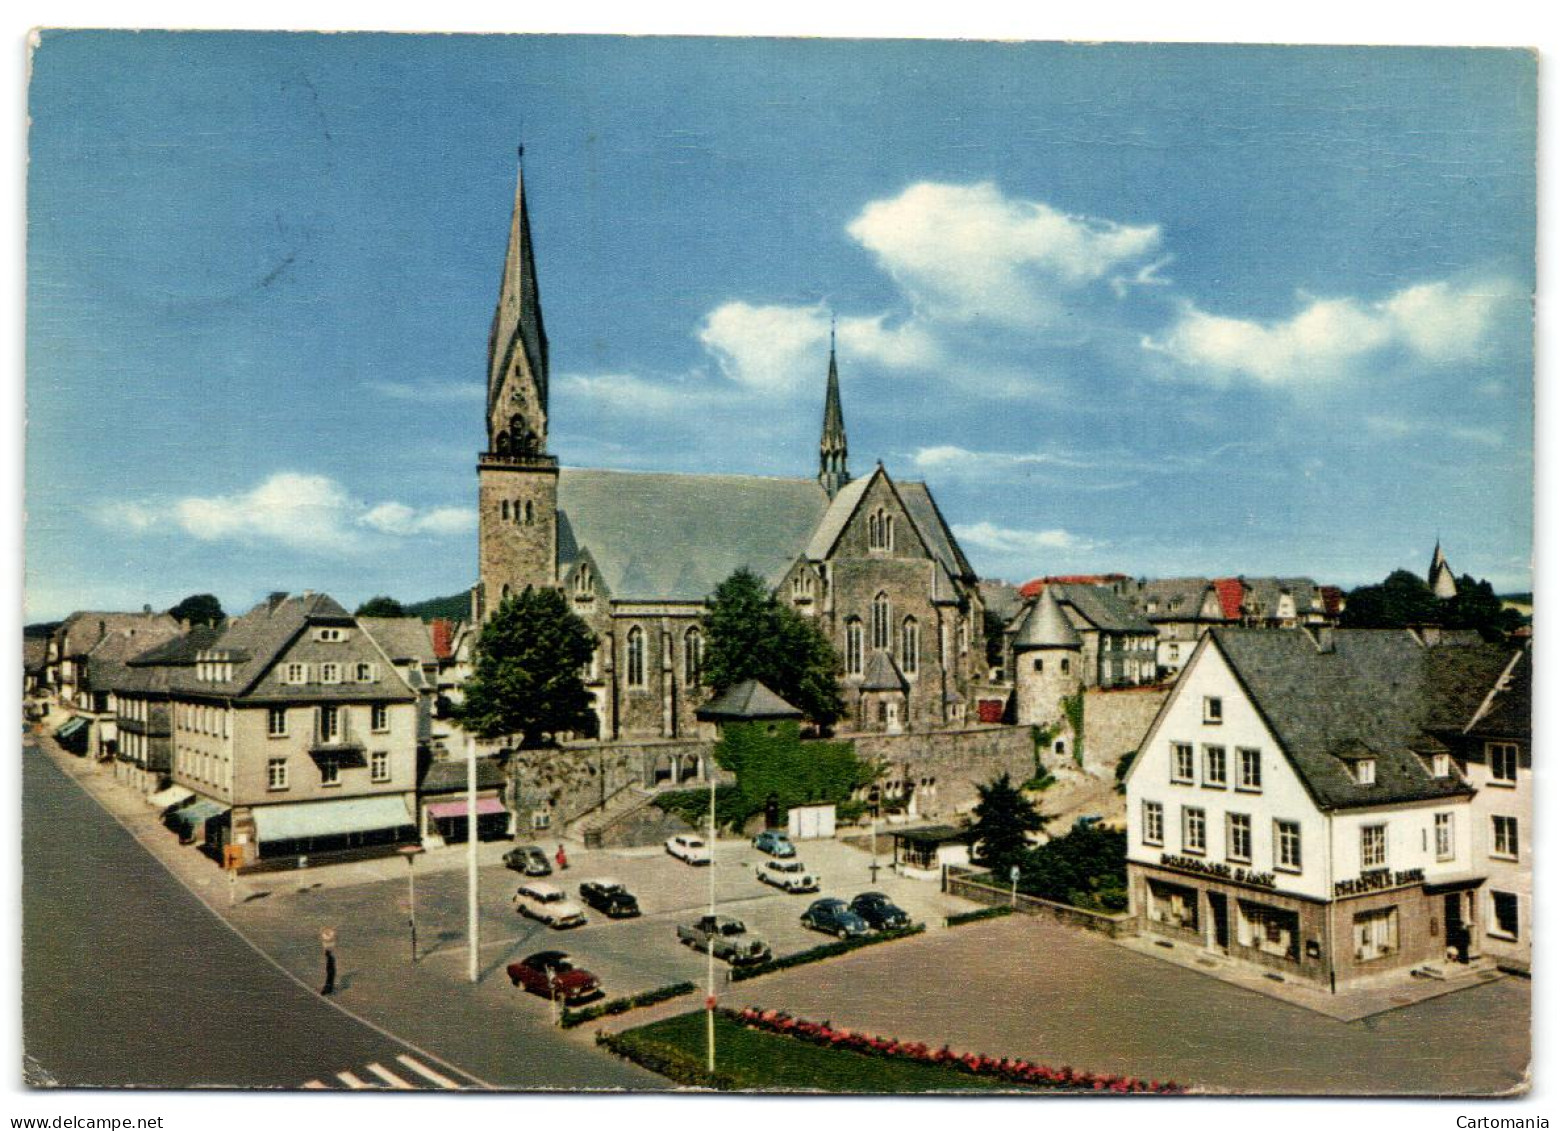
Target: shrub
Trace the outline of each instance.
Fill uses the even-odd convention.
[[[718,1071],[712,1074],[707,1071],[702,1060],[681,1050],[656,1041],[648,1040],[633,1032],[622,1034],[598,1032],[595,1043],[611,1052],[681,1085],[725,1091],[734,1091],[740,1088],[739,1080],[729,1074]]]
[[[945,921],[948,928],[975,922],[1004,917],[1013,913],[1013,908],[1009,905],[1003,904],[983,908],[973,911],[950,916]]]
[[[914,924],[906,928],[836,941],[752,966],[734,968],[731,972],[731,982],[742,981],[779,971],[841,955],[863,947],[896,940],[922,933],[925,929],[924,924]]]
[[[697,988],[692,982],[681,982],[626,997],[604,1002],[578,1010],[564,1009],[561,1015],[560,1022],[562,1028],[572,1028],[604,1016],[612,1016],[655,1004],[694,992]]]

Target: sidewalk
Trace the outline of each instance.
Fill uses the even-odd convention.
[[[1492,967],[1476,966],[1461,967],[1444,980],[1411,976],[1406,969],[1370,984],[1333,992],[1296,980],[1281,980],[1219,956],[1180,945],[1167,950],[1150,935],[1111,940],[1123,948],[1286,1003],[1304,1008],[1342,1022],[1351,1022],[1417,1004],[1465,989],[1501,979],[1506,976]]]

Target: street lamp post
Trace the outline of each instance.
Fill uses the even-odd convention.
[[[415,899],[415,858],[424,851],[421,845],[408,845],[398,849],[409,865],[408,878],[408,904],[410,931],[411,960],[414,965],[418,960],[416,910]]]
[[[467,823],[468,921],[467,925],[468,943],[468,980],[472,983],[478,982],[479,935],[477,845],[477,770],[475,736],[467,734]]]
[[[716,1063],[715,1040],[715,1015],[716,1001],[715,978],[715,935],[716,893],[715,870],[716,822],[716,777],[712,754],[707,765],[709,781],[709,862],[710,874],[709,897],[709,914],[711,919],[707,950],[707,998],[706,1002],[707,1070],[713,1075]]]

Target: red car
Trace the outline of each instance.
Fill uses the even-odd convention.
[[[512,984],[544,998],[571,1004],[591,998],[603,992],[596,976],[576,966],[567,954],[557,951],[543,951],[508,965],[507,972]]]

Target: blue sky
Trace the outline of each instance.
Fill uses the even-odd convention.
[[[381,591],[409,600],[463,590],[475,577],[474,499],[485,353],[522,133],[553,367],[552,448],[567,465],[791,475],[814,473],[830,314],[839,318],[840,365],[853,468],[927,479],[980,572],[1012,579],[1053,572],[1306,574],[1350,586],[1425,563],[1438,532],[1454,567],[1516,590],[1530,587],[1535,62],[1513,51],[332,35],[48,33],[33,60],[29,187],[27,617],[43,619],[81,607],[166,607],[190,592],[214,591],[235,611],[272,589],[326,589],[350,604]]]

